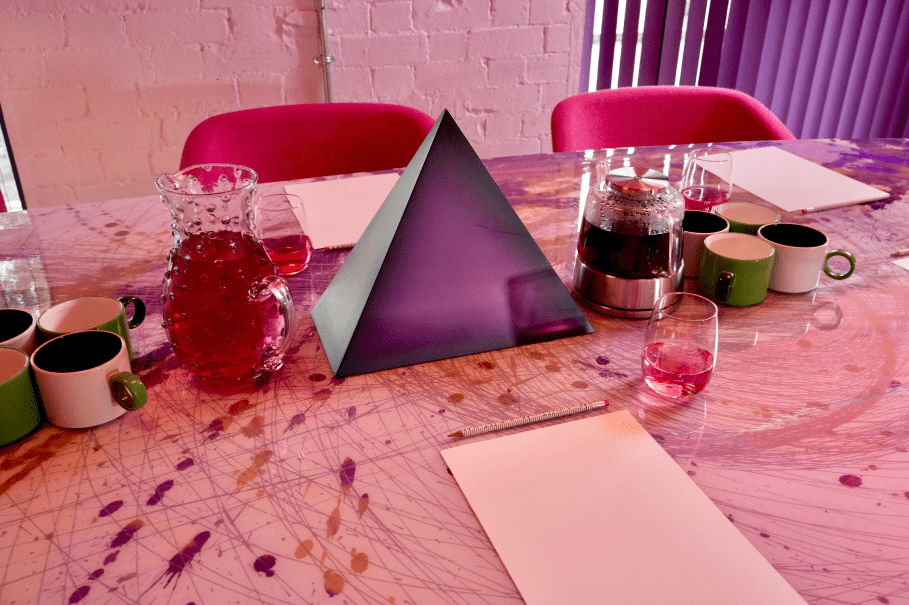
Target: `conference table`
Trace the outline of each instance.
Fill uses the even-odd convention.
[[[714,144],[716,150],[775,145],[890,193],[883,201],[803,214],[783,213],[783,221],[815,226],[858,259],[854,276],[841,282],[822,275],[817,290],[796,296],[772,292],[756,307],[720,307],[718,359],[711,383],[686,406],[661,398],[645,386],[639,366],[646,320],[610,318],[585,309],[595,333],[339,379],[334,378],[308,313],[349,252],[315,250],[310,268],[289,280],[299,315],[286,365],[266,382],[249,388],[213,389],[194,377],[172,355],[161,323],[162,280],[172,239],[169,212],[155,196],[0,214],[0,305],[41,312],[57,302],[85,295],[138,295],[148,303],[148,318],[131,333],[135,371],[149,387],[148,404],[96,429],[66,430],[47,424],[0,451],[0,603],[219,603],[465,603],[520,603],[521,596],[439,452],[447,447],[540,428],[537,424],[457,441],[447,436],[458,429],[605,399],[608,412],[628,410],[757,550],[811,604],[908,603],[909,596],[909,273],[890,254],[909,247],[909,140],[798,141]],[[675,146],[518,156],[483,161],[564,283],[571,286],[580,206],[602,159],[656,168],[678,182],[687,147]],[[261,193],[280,191],[283,183],[260,184]],[[755,199],[737,188],[734,199]]]

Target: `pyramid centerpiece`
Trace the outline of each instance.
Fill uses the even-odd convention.
[[[593,329],[447,110],[443,112],[311,313],[334,374],[343,377],[593,332]]]

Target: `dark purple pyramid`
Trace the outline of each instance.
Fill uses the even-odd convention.
[[[587,320],[447,110],[443,112],[312,312],[312,317],[335,376],[342,377],[594,332]]]

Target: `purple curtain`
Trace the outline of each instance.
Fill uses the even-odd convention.
[[[909,0],[687,0],[687,22],[685,16],[686,1],[671,0],[626,0],[624,14],[619,14],[619,0],[600,0],[604,7],[597,79],[598,89],[612,86],[617,24],[620,18],[625,26],[618,57],[617,86],[630,86],[634,82],[635,52],[640,41],[640,60],[637,66],[637,85],[677,84],[730,87],[748,93],[767,105],[798,138],[860,138],[909,137]],[[637,26],[642,9],[644,13],[643,35],[638,40]]]

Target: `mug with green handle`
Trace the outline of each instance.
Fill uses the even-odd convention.
[[[756,236],[740,233],[718,233],[704,239],[704,251],[701,262],[698,286],[701,293],[716,302],[734,306],[745,306],[757,304],[763,301],[766,296],[775,256],[774,247]]]
[[[80,331],[97,329],[112,332],[121,336],[126,342],[130,360],[134,359],[128,331],[140,325],[146,316],[146,306],[140,297],[125,295],[118,298],[98,297],[83,297],[59,303],[41,314],[38,323],[39,332],[45,341],[64,334]],[[127,315],[127,307],[131,303],[133,307],[133,315]]]

